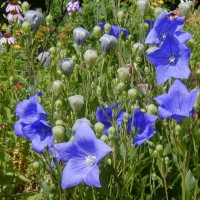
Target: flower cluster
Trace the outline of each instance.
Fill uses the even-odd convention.
[[[33,148],[36,152],[41,154],[43,152],[44,148],[53,146],[54,138],[51,126],[50,127],[46,121],[47,119],[47,115],[41,104],[38,103],[38,97],[43,93],[39,92],[38,93],[26,100],[24,100],[18,104],[15,111],[17,116],[19,117],[19,120],[15,123],[14,128],[15,134],[18,136],[22,137],[22,136],[27,138],[31,143],[32,141],[32,146]]]
[[[81,12],[81,8],[78,1],[71,0],[67,5],[66,8],[69,16],[71,16],[73,13],[74,12],[76,11]]]
[[[12,0],[10,1],[9,2],[9,3],[6,8],[6,12],[8,12],[7,18],[8,22],[12,22],[11,23],[15,21],[18,21],[16,22],[21,23],[23,20],[23,18],[21,14],[19,13],[23,11],[22,10],[20,6],[16,0]]]

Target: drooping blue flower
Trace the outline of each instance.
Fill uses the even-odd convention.
[[[28,99],[29,100],[24,100],[18,104],[15,111],[17,116],[22,120],[24,124],[28,124],[33,122],[37,120],[44,120],[44,122],[47,118],[46,112],[45,111],[41,105],[38,101],[38,96],[42,95],[42,92],[38,92],[33,96]]]
[[[132,127],[134,127],[137,133],[133,141],[133,144],[136,146],[138,146],[145,142],[145,141],[149,139],[156,133],[154,129],[153,131],[153,126],[155,122],[158,117],[154,115],[150,114],[146,114],[141,111],[140,110],[135,108],[134,111],[134,115],[135,116],[131,115],[130,116],[128,123],[127,131],[130,135]]]
[[[109,34],[110,35],[116,37],[117,39],[122,31],[126,37],[129,35],[129,34],[126,28],[122,27],[124,28],[117,27],[119,26],[111,25],[109,26],[111,26]],[[102,32],[105,33],[104,26],[106,23],[107,22],[101,22],[95,25],[100,27]]]
[[[89,36],[90,34],[87,30],[81,27],[78,27],[74,29],[73,32],[74,42],[78,45],[83,45]]]
[[[157,18],[154,23],[153,27],[150,31],[146,38],[145,43],[155,44],[156,45],[161,46],[164,41],[168,35],[172,35],[176,36],[180,43],[183,43],[190,39],[192,36],[188,33],[184,31],[177,33],[175,32],[180,31],[180,30],[184,24],[184,18],[182,17],[177,17],[173,19],[169,19],[171,18],[164,12],[162,12]],[[179,37],[178,38],[179,34],[183,34],[183,37]]]
[[[192,115],[193,107],[197,97],[197,93],[200,91],[199,89],[189,92],[187,88],[185,86],[180,80],[176,80],[171,86],[167,94],[163,94],[153,99],[156,101],[161,105],[158,108],[159,114],[161,119],[164,119],[170,117],[175,120],[178,121],[183,121],[181,120],[185,117],[190,117],[191,113]]]
[[[114,122],[113,120],[116,120],[118,126],[120,127],[123,121],[124,116],[125,112],[122,110],[120,110],[117,114],[115,119],[114,116],[114,112],[117,111],[118,104],[112,104],[112,105],[107,107],[104,109],[102,109],[98,107],[96,111],[96,119],[103,124],[104,124],[104,130],[102,134],[107,135],[108,135],[108,129],[112,126]]]
[[[185,45],[180,43],[174,36],[170,35],[168,35],[163,43],[163,44],[160,49],[156,50],[151,53],[147,54],[146,57],[156,68],[157,83],[158,85],[162,84],[172,77],[175,78],[183,78],[187,79],[188,78],[190,74],[190,70],[188,64],[188,62],[190,58],[190,48],[189,48]]]
[[[99,170],[98,164],[104,156],[106,156],[112,149],[106,144],[102,141],[96,138],[96,137],[90,126],[84,123],[80,126],[76,132],[74,137],[74,141],[72,141],[65,143],[60,143],[56,144],[56,149],[59,155],[61,160],[67,163],[63,171],[62,176],[62,180],[61,185],[62,189],[69,188],[78,185],[79,183],[84,182],[89,186],[96,187],[101,187],[99,176],[100,171]]]

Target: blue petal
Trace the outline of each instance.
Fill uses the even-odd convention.
[[[106,107],[103,111],[102,109],[98,107],[96,113],[96,119],[100,122],[104,124],[105,123],[110,124],[112,127],[112,119],[113,121],[112,114],[112,109],[110,107]]]
[[[108,153],[112,151],[112,148],[110,147],[102,141],[98,139],[96,140],[95,141],[94,145],[96,156],[96,163],[98,164],[102,158],[108,154]]]
[[[69,141],[71,142],[59,143],[55,144],[56,151],[57,151],[61,160],[67,163],[69,160],[70,159],[74,156],[76,156],[82,154],[78,149],[78,148],[74,143],[73,141]],[[85,153],[84,155],[86,155]]]
[[[16,135],[20,137],[24,136],[22,130],[22,125],[20,120],[19,120],[15,123],[14,127],[14,131]]]
[[[160,106],[159,105],[158,110],[159,114],[161,119],[164,119],[172,116],[174,114],[172,112]]]
[[[88,174],[92,169],[92,167],[86,163],[84,158],[80,157],[75,157],[71,159],[70,159],[64,169],[62,174],[62,178],[61,185],[62,189],[70,188],[71,187],[75,186],[84,181],[84,180]]]
[[[96,137],[91,127],[84,123],[85,124],[81,124],[79,128],[77,130],[74,137],[74,143],[78,146],[79,150],[89,155],[95,155],[95,148],[94,143],[97,138]]]
[[[118,26],[112,25],[111,24],[111,29],[109,35],[115,36],[117,39],[119,36],[120,31]]]
[[[127,38],[129,34],[126,28],[121,28],[121,30],[124,34]]]
[[[179,41],[181,43],[185,43],[192,38],[192,35],[189,33],[185,31],[181,30],[175,32],[175,36]]]
[[[121,125],[124,119],[124,114],[126,113],[122,110],[120,110],[120,111],[116,117],[116,119],[118,126],[122,126]]]
[[[96,165],[95,164],[89,173],[88,173],[84,180],[84,181],[88,186],[95,187],[101,187],[100,181],[99,178],[99,172],[100,174],[99,170],[99,167]]]

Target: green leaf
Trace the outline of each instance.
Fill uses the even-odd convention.
[[[126,149],[124,144],[122,143],[121,142],[120,148],[120,152],[122,156],[122,157],[125,161],[126,155]]]
[[[193,189],[194,189],[196,182],[196,181],[191,171],[189,170],[188,170],[185,180],[186,189],[186,193],[188,193]]]

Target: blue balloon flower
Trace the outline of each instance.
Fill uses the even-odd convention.
[[[128,123],[127,131],[130,135],[132,127],[134,127],[137,134],[136,135],[133,141],[133,144],[136,146],[138,146],[145,142],[145,141],[149,139],[156,133],[153,129],[153,126],[155,122],[158,117],[154,115],[150,114],[146,114],[141,111],[140,110],[135,108],[134,111],[134,115],[135,116],[131,115],[130,116]]]
[[[117,39],[122,31],[126,37],[129,35],[129,34],[126,28],[121,28],[117,26],[113,25],[109,25],[111,26],[109,34],[110,35],[116,37]],[[101,22],[95,25],[100,27],[102,32],[105,33],[104,26],[106,23],[107,22]]]
[[[84,182],[89,186],[96,187],[101,187],[99,176],[100,171],[99,170],[98,164],[104,156],[106,156],[112,149],[106,144],[102,141],[96,138],[96,137],[90,126],[84,123],[80,126],[76,132],[74,137],[74,141],[72,141],[65,143],[60,143],[56,144],[56,149],[62,161],[67,162],[67,164],[64,169],[62,175],[62,180],[61,185],[62,189],[69,188],[78,185],[79,183]]]
[[[124,116],[125,112],[122,110],[120,110],[117,114],[115,119],[114,116],[114,110],[117,111],[118,104],[112,104],[112,105],[107,107],[104,109],[102,109],[98,107],[96,113],[96,119],[103,124],[104,124],[104,130],[102,134],[107,135],[108,135],[108,129],[112,126],[113,122],[113,120],[116,120],[117,123],[119,127],[120,127],[123,121]]]
[[[187,79],[188,78],[190,74],[190,70],[188,64],[188,62],[190,58],[190,54],[191,50],[185,45],[180,43],[174,36],[170,35],[168,35],[163,43],[163,44],[160,49],[156,50],[151,53],[147,54],[146,57],[156,68],[157,82],[158,85],[165,83],[168,79],[172,77],[175,78],[183,78]]]
[[[180,80],[176,80],[171,86],[167,94],[163,94],[153,99],[156,101],[161,105],[158,108],[159,114],[161,119],[164,119],[170,117],[175,120],[180,122],[185,117],[190,117],[191,114],[193,110],[193,107],[197,97],[197,93],[200,91],[199,89],[189,92],[187,88],[185,86]]]
[[[164,12],[162,12],[157,18],[154,23],[152,28],[146,38],[145,43],[155,44],[156,45],[161,46],[164,41],[168,35],[173,35],[181,42],[179,43],[184,43],[189,40],[192,36],[188,33],[184,31],[182,31],[177,33],[177,31],[181,31],[180,30],[184,24],[184,18],[182,17],[177,17],[173,19],[169,19],[171,18]],[[178,37],[181,33],[182,37]]]

